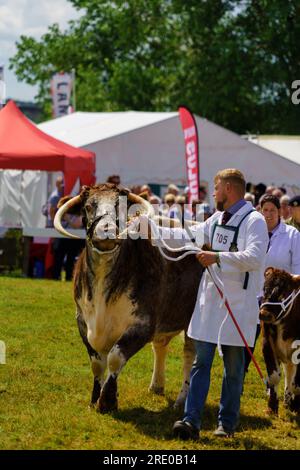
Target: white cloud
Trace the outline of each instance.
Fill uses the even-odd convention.
[[[77,18],[82,14],[74,9],[70,2],[66,0],[0,0],[0,64],[5,64],[5,80],[7,83],[7,95],[19,99],[32,99],[36,92],[36,88],[17,82],[16,78],[8,68],[9,58],[15,54],[16,50],[15,42],[19,40],[21,35],[32,36],[38,40],[45,33],[50,25],[57,22],[62,30],[67,29],[69,20]]]

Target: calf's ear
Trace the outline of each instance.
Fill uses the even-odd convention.
[[[264,273],[265,279],[266,279],[271,276],[274,271],[274,268],[270,267],[266,268],[266,269]]]

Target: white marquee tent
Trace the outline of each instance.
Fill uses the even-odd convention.
[[[127,111],[129,112],[99,113],[76,112],[72,114],[42,123],[38,127],[48,134],[67,143],[93,151],[96,155],[96,180],[103,183],[109,175],[120,174],[123,185],[131,185],[148,183],[159,186],[164,193],[165,186],[172,182],[183,187],[186,183],[186,175],[183,134],[177,112],[169,113],[139,112]],[[199,138],[201,181],[208,186],[210,200],[212,204],[213,178],[217,171],[224,168],[235,167],[239,169],[245,174],[246,180],[255,184],[262,182],[286,187],[290,195],[300,193],[300,164],[248,141],[236,134],[205,119],[196,116]],[[40,217],[40,207],[32,211],[32,226],[42,226],[44,219]],[[3,215],[0,209],[0,225],[6,225]],[[42,198],[38,198],[40,206],[46,202]],[[38,184],[45,186],[45,181],[43,177]]]
[[[249,135],[247,137],[250,142],[253,142],[292,161],[300,165],[300,136],[284,135]]]
[[[93,151],[96,155],[96,180],[103,183],[110,174],[119,174],[123,183],[127,185],[148,183],[162,185],[166,185],[171,182],[181,185],[186,185],[186,175],[183,134],[177,112],[170,113],[130,112],[92,113],[78,112],[40,124],[40,129],[49,134],[70,144]],[[213,177],[217,171],[224,168],[235,167],[239,169],[245,174],[246,180],[256,184],[260,182],[287,187],[290,194],[300,193],[300,162],[290,160],[245,140],[238,135],[207,120],[196,116],[199,138],[201,180],[208,183],[210,196],[213,189]]]

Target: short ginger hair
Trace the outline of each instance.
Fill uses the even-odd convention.
[[[240,193],[244,195],[246,190],[246,183],[243,173],[236,169],[223,169],[225,170],[220,170],[216,175],[214,179],[214,183],[216,184],[218,180],[231,183],[234,186],[238,189]]]

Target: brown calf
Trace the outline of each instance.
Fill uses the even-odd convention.
[[[270,412],[277,414],[279,405],[278,392],[278,385],[280,380],[281,372],[280,367],[282,363],[285,377],[285,381],[284,404],[292,411],[300,412],[300,356],[299,352],[300,340],[300,276],[292,275],[282,270],[273,268],[266,268],[265,275],[264,295],[260,309],[260,317],[263,326],[262,330],[263,334],[263,354],[267,369],[268,376],[269,394],[268,404]]]

